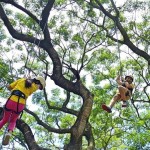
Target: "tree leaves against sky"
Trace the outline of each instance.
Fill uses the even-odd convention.
[[[149,29],[149,14],[144,12],[149,11],[149,2],[145,1],[141,1],[131,2],[127,1],[120,5],[113,0],[109,1],[89,0],[91,1],[73,0],[67,1],[63,0],[49,1],[51,0],[37,1],[12,1],[0,0],[1,9],[0,32],[0,37],[2,56],[6,55],[15,50],[18,56],[11,57],[11,61],[6,57],[1,58],[2,63],[1,70],[5,70],[2,74],[9,84],[8,74],[12,80],[29,74],[34,75],[44,72],[47,78],[50,82],[43,93],[40,92],[33,95],[33,103],[36,104],[37,110],[33,111],[32,106],[28,106],[29,110],[25,110],[30,114],[24,114],[22,118],[31,129],[34,135],[31,139],[35,138],[36,143],[31,146],[28,140],[32,137],[24,134],[24,128],[20,128],[21,120],[17,126],[19,130],[15,131],[14,138],[20,141],[20,146],[27,147],[32,150],[36,147],[48,149],[102,149],[107,150],[124,149],[135,150],[141,148],[146,149],[150,141],[149,134],[150,130],[149,117],[150,96],[149,89],[150,81],[149,66],[150,62],[149,43],[150,38]],[[134,103],[130,102],[130,106],[126,109],[122,109],[118,102],[111,115],[102,111],[101,104],[108,103],[117,90],[117,86],[114,79],[122,68],[122,75],[133,74],[135,79],[134,81],[136,86],[134,91],[133,98]],[[75,73],[72,72],[72,68],[80,74],[81,80],[77,81]],[[9,21],[8,23],[3,11],[4,10]],[[21,65],[16,68],[17,62]],[[10,24],[15,28],[11,28]],[[9,34],[6,29],[9,29]],[[20,131],[23,133],[21,136]]]

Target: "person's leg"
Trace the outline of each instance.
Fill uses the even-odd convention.
[[[20,115],[15,113],[15,112],[13,112],[10,117],[9,120],[8,128],[8,132],[6,133],[2,143],[4,145],[8,145],[9,143],[10,138],[13,131],[16,125],[16,120],[17,120],[19,116]]]
[[[16,125],[16,121],[18,118],[20,114],[17,113],[19,112],[23,111],[23,110],[25,106],[24,104],[20,104],[20,102],[18,105],[18,103],[11,100],[10,99],[7,103],[6,107],[11,110],[13,111],[13,113],[10,119],[9,126],[8,125],[8,130],[9,130],[13,131]],[[18,112],[17,111],[18,109]]]
[[[14,111],[14,113],[12,114],[8,128],[8,130],[13,131],[16,125],[16,122],[20,114],[17,113],[17,109],[18,107],[18,112],[19,112],[23,111],[24,107],[24,104],[20,104],[20,102],[18,105],[18,103],[11,100],[9,100],[9,102],[7,104],[7,108],[8,108]]]
[[[130,98],[130,93],[128,89],[124,87],[120,86],[119,85],[119,90],[121,97],[122,103],[122,107],[127,107],[127,100],[131,99]]]
[[[13,131],[16,126],[16,122],[19,117],[20,114],[13,113],[10,120],[8,127],[8,131]]]
[[[5,124],[6,124],[7,121],[8,125],[9,125],[10,120],[13,113],[12,111],[6,111],[5,109],[4,113],[4,117],[3,118],[0,122],[0,127],[1,127]],[[5,133],[4,140],[3,138],[2,145],[7,145],[9,143],[10,133],[6,132],[8,133]]]
[[[127,96],[128,89],[122,86],[119,86],[119,88],[118,86],[119,92],[121,96],[121,100],[127,100],[128,99]]]
[[[115,96],[114,94],[114,96],[111,100],[109,104],[109,107],[112,108],[113,108],[113,107],[118,100],[120,100],[121,96],[118,92]]]
[[[6,133],[4,138],[2,142],[2,145],[8,145],[9,143],[10,138],[12,133],[12,131],[10,131]]]
[[[120,97],[121,97],[119,93],[117,93],[111,100],[109,104],[109,106],[108,106],[104,104],[102,105],[102,109],[108,112],[109,113],[113,112],[111,110],[112,108],[119,99],[120,101]]]
[[[13,131],[16,125],[16,122],[20,114],[17,113],[17,109],[18,107],[18,111],[21,112],[24,108],[24,104],[18,104],[15,102],[11,100],[9,100],[9,102],[7,104],[7,108],[13,110],[13,113],[12,113],[8,127],[8,134],[7,132],[3,141],[3,145],[5,145],[9,144],[9,142],[11,134]]]
[[[6,111],[4,108],[4,112],[2,120],[0,122],[0,129],[8,122],[12,112],[10,111]]]

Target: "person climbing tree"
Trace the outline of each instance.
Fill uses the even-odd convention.
[[[114,96],[110,102],[108,106],[104,104],[102,105],[102,109],[108,112],[109,113],[113,112],[111,110],[117,101],[119,101],[119,100],[123,102],[122,107],[126,107],[127,105],[127,99],[128,101],[131,97],[134,86],[133,81],[133,76],[129,75],[125,76],[125,79],[119,75],[118,77],[117,75],[116,81],[118,85],[118,90],[116,94]]]
[[[9,89],[7,90],[11,90],[11,94],[6,103],[4,107],[4,114],[2,119],[0,122],[0,130],[7,122],[8,124],[7,132],[4,136],[2,143],[3,145],[7,145],[9,142],[9,140],[14,129],[16,125],[16,122],[19,117],[19,116],[25,107],[26,101],[29,96],[34,92],[39,89],[41,90],[45,88],[46,84],[44,77],[38,76],[35,78],[31,79],[27,78],[29,79],[22,78],[15,81],[6,87]]]

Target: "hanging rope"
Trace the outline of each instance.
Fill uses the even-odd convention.
[[[31,68],[32,68],[35,59],[35,57],[33,59],[32,62],[31,62],[30,67],[28,68],[28,74],[25,75],[26,77],[31,77],[30,74],[31,73]],[[34,42],[32,44],[34,44],[35,45],[36,39],[38,37],[38,33],[36,32],[36,36],[35,37],[36,37],[34,40]],[[42,32],[44,32],[45,28],[46,28],[46,24],[47,22],[45,22],[45,24],[44,24],[44,28],[42,29]],[[38,44],[37,45],[38,48],[39,48],[39,50],[41,49],[39,47],[41,41],[39,40]],[[40,20],[38,24],[40,27],[41,19]],[[40,17],[41,18],[41,17]]]
[[[117,27],[116,23],[117,24],[115,21],[115,31],[117,42],[117,47],[119,60],[119,66],[120,66],[118,74],[122,76],[122,69],[123,71],[122,66],[121,57],[121,53],[118,39]]]

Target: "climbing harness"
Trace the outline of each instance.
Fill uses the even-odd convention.
[[[8,111],[11,111],[16,112],[14,113],[19,114],[23,111],[18,111],[18,107],[20,98],[24,98],[22,99],[26,100],[26,97],[24,93],[19,90],[16,90],[12,91],[12,92],[5,105],[4,108],[5,109]],[[13,111],[14,110],[9,109],[6,107],[8,102],[12,95],[18,96],[17,107],[17,111]]]

